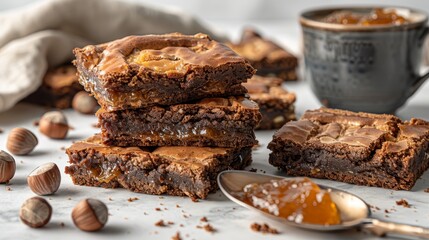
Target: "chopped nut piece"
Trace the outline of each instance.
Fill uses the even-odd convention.
[[[132,202],[140,199],[136,197],[130,197],[128,200],[128,202]]]
[[[182,239],[179,232],[175,232],[177,233],[173,236],[172,236],[171,240],[182,240]]]
[[[166,225],[164,221],[162,220],[160,220],[156,222],[155,225],[156,226],[161,227],[165,227]]]
[[[397,201],[396,200],[396,204],[399,206],[402,206],[406,208],[410,208],[411,205],[404,199],[402,199]]]
[[[253,231],[264,233],[277,234],[279,234],[278,230],[274,228],[271,228],[268,224],[264,223],[262,225],[257,223],[252,223],[250,227]]]

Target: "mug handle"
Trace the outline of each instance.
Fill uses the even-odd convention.
[[[408,91],[407,96],[407,98],[411,97],[421,86],[429,77],[429,70],[428,72],[421,76],[416,79],[416,80]],[[424,40],[425,40],[427,35],[429,32],[429,26],[425,26],[422,32],[419,37],[421,44],[424,44]]]

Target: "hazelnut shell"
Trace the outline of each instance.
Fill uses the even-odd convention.
[[[26,155],[30,153],[35,147],[38,144],[38,140],[36,136],[29,130],[25,128],[16,128],[12,129],[8,136],[6,148],[13,154],[18,155]]]
[[[35,169],[28,175],[27,180],[28,185],[32,191],[38,195],[49,195],[55,193],[58,189],[60,185],[61,181],[61,174],[58,167],[55,163],[50,162],[40,166]]]
[[[10,179],[12,179],[15,173],[16,169],[16,164],[14,158],[8,153],[4,151],[0,150],[0,183],[8,183]]]
[[[21,221],[30,227],[34,228],[38,228],[42,227],[47,224],[50,220],[52,213],[52,208],[50,204],[43,198],[39,197],[34,197],[26,200],[21,207],[20,212],[20,217]]]
[[[78,203],[72,211],[72,219],[74,223],[80,230],[85,231],[97,231],[104,227],[107,221],[108,217],[108,210],[105,204],[97,199],[93,199],[89,198],[90,199],[85,199]]]

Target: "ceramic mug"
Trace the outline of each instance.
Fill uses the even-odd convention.
[[[356,25],[346,25],[323,22],[322,19],[331,13],[338,11],[345,10],[362,13],[370,13],[375,7],[349,7],[345,8],[336,8],[312,10],[302,13],[300,19],[303,32],[305,68],[305,77],[309,82],[313,91],[322,104],[328,107],[359,111],[379,113],[392,113],[406,102],[409,97],[416,91],[429,76],[429,73],[420,77],[421,57],[424,40],[428,32],[427,17],[425,13],[409,9],[398,9],[398,11],[407,12],[409,22],[401,25],[372,25],[368,26]]]

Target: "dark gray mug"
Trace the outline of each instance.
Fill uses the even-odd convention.
[[[346,10],[368,13],[375,8],[348,7],[342,8],[321,9],[308,11],[301,14],[300,21],[303,31],[305,70],[305,78],[309,81],[311,88],[322,104],[328,107],[378,113],[392,113],[406,102],[409,97],[416,91],[429,76],[429,73],[420,77],[421,57],[423,43],[428,31],[426,14],[418,11],[407,9],[410,14],[409,18],[410,22],[402,25],[377,25],[367,26],[334,24],[321,21],[322,18],[335,11]]]

